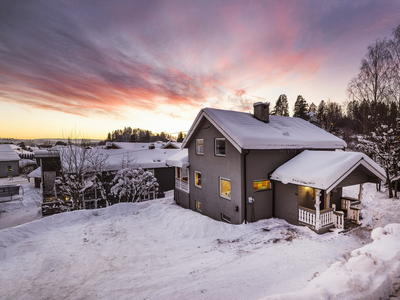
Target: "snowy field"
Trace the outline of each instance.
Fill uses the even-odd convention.
[[[98,210],[84,210],[50,216],[38,220],[37,189],[27,184],[25,188],[25,199],[20,203],[0,203],[0,252],[0,299],[275,299],[374,299],[395,297],[400,275],[400,230],[396,225],[386,226],[391,223],[400,223],[400,200],[387,200],[386,193],[375,192],[375,185],[365,185],[362,226],[344,234],[332,233],[318,235],[306,228],[289,225],[284,220],[272,219],[245,225],[233,225],[215,221],[192,211],[181,208],[174,203],[171,197],[138,204],[121,204]],[[359,188],[351,188],[344,191],[349,196],[357,194]]]

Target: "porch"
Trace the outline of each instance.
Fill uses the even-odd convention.
[[[334,204],[330,207],[320,210],[320,206],[321,202],[319,198],[321,195],[321,191],[317,189],[315,191],[315,210],[305,207],[299,205],[298,212],[298,221],[299,225],[304,225],[309,227],[318,233],[322,233],[326,232],[330,229],[335,228],[343,230],[350,224],[360,225],[361,197],[362,196],[363,184],[360,184],[360,190],[358,199],[344,196],[340,197],[340,204],[338,208],[336,204]],[[325,198],[324,203],[329,205],[329,199],[326,201],[329,197],[329,193]]]

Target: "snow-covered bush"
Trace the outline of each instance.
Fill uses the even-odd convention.
[[[152,172],[145,171],[141,168],[135,169],[126,168],[117,172],[112,182],[111,194],[118,197],[119,202],[141,202],[141,196],[146,196],[150,192],[158,190],[158,186],[157,180]]]

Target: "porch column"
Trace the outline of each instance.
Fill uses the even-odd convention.
[[[363,183],[361,183],[360,186],[359,190],[358,201],[360,201],[361,203],[362,197],[363,187]]]
[[[316,189],[315,204],[316,214],[316,218],[315,229],[317,232],[320,228],[320,206],[321,200],[320,202],[321,191],[320,189]]]

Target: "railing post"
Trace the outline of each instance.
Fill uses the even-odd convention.
[[[315,218],[316,216],[315,224],[315,228],[317,232],[319,230],[321,226],[320,225],[320,205],[321,201],[320,200],[321,193],[320,189],[316,189],[315,205],[316,211]]]

